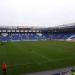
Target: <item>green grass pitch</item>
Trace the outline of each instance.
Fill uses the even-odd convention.
[[[2,74],[1,65],[1,64],[5,62],[8,65],[7,70],[7,75],[19,75],[25,73],[34,72],[47,70],[61,68],[71,66],[75,66],[75,43],[73,42],[56,41],[55,41],[27,41],[23,42],[8,42],[1,45],[0,43],[0,75]]]

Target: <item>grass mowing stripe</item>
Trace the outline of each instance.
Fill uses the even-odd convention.
[[[32,52],[42,58],[43,58],[48,61],[52,61],[52,60],[45,56],[37,52],[33,51]]]

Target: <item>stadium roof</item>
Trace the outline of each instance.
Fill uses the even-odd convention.
[[[69,23],[70,24],[57,25],[59,26],[48,27],[36,26],[21,26],[23,25],[19,26],[3,26],[5,25],[0,26],[0,28],[6,28],[11,29],[14,28],[12,29],[21,28],[25,28],[38,29],[45,29],[43,28],[48,29],[46,28],[51,29],[60,28],[58,29],[65,28],[75,28],[75,23]]]

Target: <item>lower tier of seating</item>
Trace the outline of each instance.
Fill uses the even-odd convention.
[[[11,33],[9,36],[9,34],[5,36],[6,35],[1,35],[0,37],[0,41],[20,41],[33,40],[62,40],[71,39],[75,39],[75,33],[55,33],[51,34],[47,33],[49,34],[45,33]]]

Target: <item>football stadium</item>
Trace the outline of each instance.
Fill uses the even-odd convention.
[[[20,26],[0,26],[0,75],[2,75],[2,71],[1,66],[4,62],[5,63],[7,64],[7,75],[20,75],[30,73],[45,71],[50,70],[54,70],[62,68],[71,67],[75,66],[75,24],[71,24],[69,25],[65,25],[53,27],[45,28],[28,28]],[[56,75],[61,75],[59,74],[53,74]],[[75,75],[74,69],[73,72]],[[64,75],[63,73],[62,75]]]

